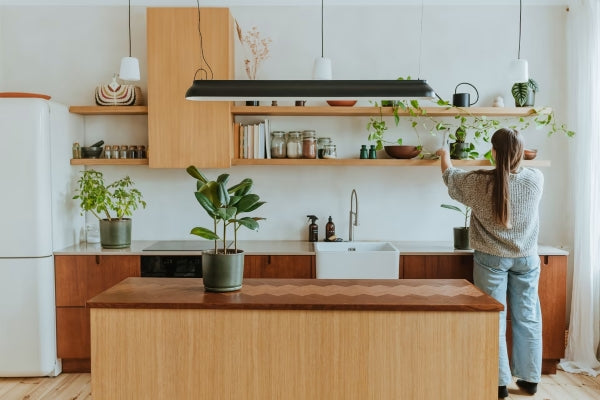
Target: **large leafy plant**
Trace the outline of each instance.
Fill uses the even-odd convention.
[[[227,228],[232,224],[234,237],[234,251],[237,252],[237,231],[242,227],[257,231],[259,227],[258,221],[266,219],[259,217],[241,217],[240,214],[252,212],[266,203],[260,200],[259,196],[250,192],[254,182],[248,178],[244,179],[239,183],[227,188],[229,174],[220,174],[216,181],[208,180],[205,175],[194,166],[189,166],[186,170],[188,174],[197,180],[195,196],[198,202],[213,220],[213,228],[194,227],[190,233],[209,240],[214,240],[215,248],[215,253],[227,254]],[[219,250],[218,243],[219,239],[222,244]]]
[[[82,175],[78,181],[78,185],[77,194],[72,199],[79,199],[82,212],[91,212],[97,219],[119,220],[132,215],[132,211],[136,210],[140,206],[145,209],[146,204],[140,191],[134,187],[134,183],[129,176],[120,179],[108,185],[105,184],[102,172],[91,169],[82,171]]]

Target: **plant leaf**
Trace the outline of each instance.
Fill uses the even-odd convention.
[[[464,214],[463,210],[462,210],[458,207],[453,205],[445,204],[441,204],[441,207],[460,212],[462,214]]]
[[[205,184],[209,181],[207,179],[195,166],[190,166],[185,170],[189,173],[188,174]]]
[[[211,202],[209,198],[202,193],[200,192],[195,192],[195,196],[200,205],[204,208],[207,213],[213,218],[217,217],[217,207]]]
[[[212,231],[202,227],[194,227],[190,232],[191,234],[202,237],[203,238],[211,240],[219,240],[220,238],[219,236]]]
[[[250,217],[246,217],[236,220],[237,223],[249,229],[254,230],[258,230],[259,226],[258,222],[254,219]]]
[[[255,194],[248,194],[244,196],[243,196],[236,206],[238,210],[238,213],[244,212],[248,212],[248,209],[257,202],[259,201],[259,196]]]

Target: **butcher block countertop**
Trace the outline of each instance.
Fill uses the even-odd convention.
[[[216,309],[231,310],[235,309],[304,310],[439,311],[501,311],[503,306],[467,281],[459,279],[407,279],[401,280],[285,279],[244,279],[242,290],[225,293],[211,293],[204,290],[202,279],[188,278],[133,278],[128,278],[86,302],[90,308],[127,309]]]

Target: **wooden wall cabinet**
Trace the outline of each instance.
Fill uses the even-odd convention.
[[[244,278],[277,278],[300,279],[309,279],[315,277],[315,256],[311,255],[246,255],[244,261]]]
[[[147,8],[148,102],[148,119],[149,167],[154,168],[185,168],[192,165],[202,168],[227,168],[231,166],[233,121],[230,102],[210,102],[185,100],[185,93],[192,84],[196,71],[200,68],[209,69],[202,59],[198,26],[202,30],[204,55],[214,75],[208,79],[228,80],[234,77],[233,36],[233,19],[228,8],[201,8],[199,22],[197,8]],[[198,71],[197,79],[207,79],[202,71]]]
[[[77,256],[71,256],[55,255],[55,264],[56,321],[57,327],[57,347],[58,357],[62,359],[64,372],[90,372],[90,324],[89,311],[86,307],[86,301],[130,276],[140,276],[140,256],[126,256],[87,255]]]
[[[543,334],[542,374],[556,374],[556,366],[560,359],[564,357],[565,344],[566,312],[566,284],[567,256],[555,255],[553,256],[540,256],[541,262],[541,269],[538,292],[542,311],[543,325]],[[472,255],[403,255],[400,262],[400,276],[406,279],[430,279],[434,278],[453,279],[466,279],[473,283],[473,260]],[[507,345],[510,356],[512,340],[510,325],[510,316],[507,312]]]

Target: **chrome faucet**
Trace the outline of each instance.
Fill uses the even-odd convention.
[[[354,227],[358,225],[358,202],[357,193],[355,189],[353,189],[351,195],[351,202],[349,216],[349,241],[354,241]],[[352,219],[354,215],[354,220]]]

